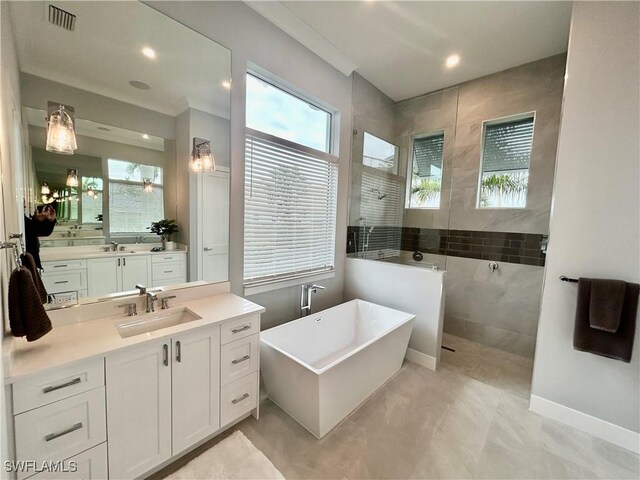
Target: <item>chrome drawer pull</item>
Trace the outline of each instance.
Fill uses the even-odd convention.
[[[234,334],[247,330],[251,328],[251,326],[250,324],[246,324],[241,327],[232,329],[232,333]]]
[[[250,397],[249,393],[246,393],[242,395],[242,396],[232,400],[232,404],[234,404],[234,405]]]
[[[48,386],[44,388],[43,389],[43,393],[48,393],[64,388],[81,383],[81,381],[82,381],[80,377],[77,377],[65,383],[58,385],[52,386]]]
[[[60,268],[67,267],[70,265],[66,264],[60,264],[58,265],[54,265],[53,268]]]
[[[53,283],[55,284],[65,284],[70,282],[67,280],[65,281],[57,281]]]
[[[82,422],[78,422],[71,427],[61,432],[56,433],[52,433],[45,436],[45,441],[49,442],[50,441],[78,430],[82,428],[83,426]]]
[[[233,359],[231,363],[235,365],[250,359],[250,355],[246,355],[239,359]]]

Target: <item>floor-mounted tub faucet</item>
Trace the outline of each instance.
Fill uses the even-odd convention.
[[[311,309],[312,293],[317,293],[318,290],[323,290],[326,288],[320,285],[312,284],[301,285],[301,299],[300,303],[301,311],[303,315],[307,315],[311,313]]]

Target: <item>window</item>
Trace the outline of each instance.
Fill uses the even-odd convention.
[[[148,165],[144,165],[121,160],[108,159],[109,181],[109,227],[110,233],[148,233],[147,227],[153,222],[164,218],[162,178],[163,172],[161,167]],[[153,189],[150,193],[144,190],[144,179],[151,179],[153,183]]]
[[[330,153],[331,129],[331,123],[332,115],[316,105],[283,90],[260,78],[251,74],[247,74],[246,117],[246,127],[303,145],[326,153]]]
[[[363,156],[363,165],[369,166],[390,173],[397,174],[398,148],[394,145],[364,131]]]
[[[81,177],[81,218],[83,224],[90,224],[99,223],[101,221],[97,219],[102,216],[103,184],[102,178],[96,177]]]
[[[261,102],[251,100],[256,84],[247,85],[247,122],[245,152],[244,284],[247,288],[306,276],[332,272],[334,268],[338,170],[336,157],[326,153],[329,129],[324,121],[332,116],[325,112],[323,121],[315,117],[319,112],[313,109],[309,123],[299,123],[300,105],[309,105],[304,99],[294,97],[276,106],[286,93],[269,84],[270,95],[261,95]],[[267,132],[249,128],[252,120],[261,116],[259,123]],[[265,109],[263,101],[276,103],[271,107]],[[321,148],[309,148],[310,144]]]
[[[410,195],[408,195],[408,208],[439,208],[440,204],[443,162],[444,133],[437,133],[413,139],[412,169],[410,189]]]
[[[531,153],[534,123],[534,117],[531,113],[517,118],[484,124],[482,156],[482,162],[478,200],[478,208],[525,208],[526,202],[529,167]]]

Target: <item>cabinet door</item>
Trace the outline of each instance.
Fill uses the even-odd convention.
[[[140,284],[148,286],[151,284],[150,280],[149,272],[151,264],[149,255],[143,255],[141,256],[122,256],[122,276],[121,291],[135,290],[135,284]]]
[[[109,257],[105,258],[88,259],[87,263],[87,274],[88,296],[97,296],[109,294],[120,291],[120,269],[118,265],[121,261],[119,257]]]
[[[218,325],[188,333],[172,338],[173,346],[173,382],[172,386],[173,436],[173,454],[175,455],[202,439],[214,433],[219,427],[219,386],[220,330]]]
[[[109,478],[125,479],[138,477],[171,457],[171,356],[169,340],[161,340],[148,343],[107,357],[106,368],[109,468]]]

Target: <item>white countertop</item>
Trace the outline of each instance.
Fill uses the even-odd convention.
[[[5,368],[5,383],[12,383],[21,377],[40,372],[44,370],[104,355],[114,351],[135,346],[148,341],[164,338],[189,330],[264,312],[265,308],[231,293],[223,293],[218,295],[204,297],[181,302],[178,298],[167,312],[185,307],[202,319],[189,322],[125,338],[121,338],[114,324],[129,320],[134,320],[138,317],[129,317],[123,314],[104,318],[55,326],[51,332],[35,342],[28,342],[23,338],[12,338],[12,355]],[[164,312],[158,308],[155,313]]]
[[[94,248],[90,250],[83,247],[73,248],[75,247],[45,247],[40,250],[40,257],[42,262],[80,259],[101,258],[125,256],[160,255],[187,254],[186,247],[173,250],[165,250],[154,252],[150,251],[149,246],[142,247],[138,245],[127,245],[125,251],[110,252],[100,251],[106,246],[100,246],[99,249]],[[50,252],[46,250],[53,250]]]

